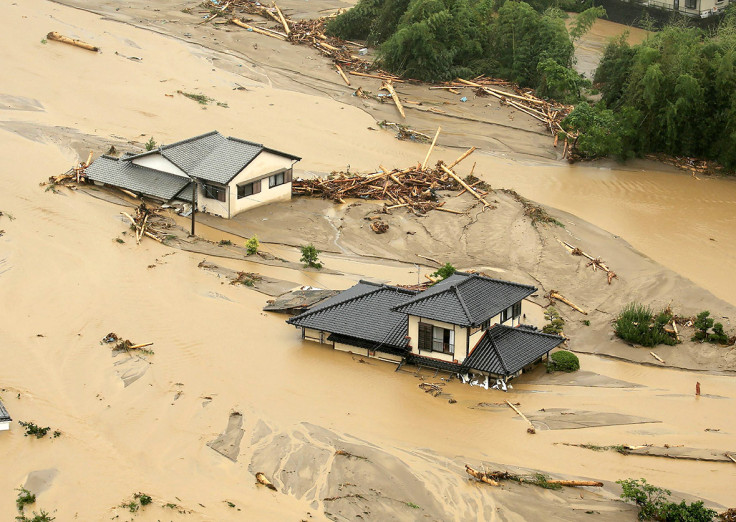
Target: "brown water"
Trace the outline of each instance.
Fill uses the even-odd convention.
[[[38,182],[69,167],[74,158],[53,128],[72,125],[89,134],[138,136],[145,131],[167,141],[214,129],[307,153],[303,168],[326,169],[348,158],[367,169],[389,158],[389,165],[402,165],[422,157],[427,147],[399,142],[389,135],[365,129],[375,122],[364,113],[330,100],[258,87],[246,92],[231,89],[238,76],[213,69],[211,61],[178,41],[40,0],[0,5],[0,16],[11,23],[0,36],[0,61],[13,68],[2,94],[38,99],[45,111],[7,110],[2,113],[3,123],[31,122],[51,137],[35,142],[3,129],[0,144],[0,209],[14,218],[0,217],[0,304],[0,391],[12,417],[62,429],[62,438],[38,440],[24,437],[16,424],[0,437],[0,517],[9,520],[16,514],[12,493],[32,470],[58,469],[58,476],[33,507],[54,510],[59,520],[107,520],[118,514],[118,505],[138,490],[153,495],[158,506],[136,516],[143,521],[175,517],[159,505],[173,501],[196,511],[188,520],[226,520],[235,518],[223,500],[231,500],[259,519],[303,519],[323,506],[321,489],[308,495],[274,494],[254,487],[249,438],[243,441],[243,457],[234,464],[205,446],[223,430],[231,410],[242,412],[250,430],[261,422],[278,435],[308,424],[361,439],[366,448],[379,448],[400,461],[412,460],[412,472],[420,479],[436,477],[444,458],[477,463],[491,461],[607,480],[644,476],[653,483],[731,505],[736,471],[732,464],[646,458],[553,445],[558,442],[609,444],[667,443],[734,451],[736,417],[729,415],[736,397],[732,377],[668,370],[581,356],[585,370],[643,385],[639,388],[600,388],[541,385],[542,369],[517,381],[509,394],[450,383],[445,390],[458,401],[455,405],[421,392],[418,377],[379,362],[359,363],[357,358],[306,342],[278,315],[260,312],[267,296],[225,282],[197,267],[203,256],[172,250],[146,240],[139,246],[121,233],[128,228],[115,205],[63,189],[58,195],[38,187]],[[530,164],[477,154],[478,168],[496,185],[514,187],[528,197],[574,213],[624,237],[636,247],[728,299],[733,290],[735,184],[727,180],[695,179],[637,163],[643,169]],[[522,403],[523,412],[562,407],[644,416],[661,423],[526,433],[526,427],[508,407],[481,411],[470,406],[507,399]],[[249,269],[297,283],[345,289],[359,276],[414,282],[415,267],[325,256],[326,265],[347,275],[310,274],[295,270],[223,260],[220,264],[235,269]],[[125,388],[108,349],[98,341],[111,330],[137,342],[155,342],[145,375]],[[503,501],[506,490],[490,493],[468,484],[461,472],[429,486],[438,499],[463,497],[457,513]],[[101,55],[39,42],[51,19],[62,29],[102,44]],[[298,472],[310,468],[284,460],[296,437],[275,438],[259,465]],[[194,90],[200,83],[232,108],[201,107],[186,99],[164,97],[180,89]],[[273,252],[296,261],[296,251],[277,246]],[[114,55],[115,50],[145,58],[136,63]],[[415,459],[419,447],[441,457]],[[693,397],[695,380],[710,397]],[[98,81],[101,75],[116,75],[123,83]],[[386,492],[392,492],[391,478],[379,477]],[[529,489],[528,503],[546,499]],[[324,477],[306,477],[319,484]]]

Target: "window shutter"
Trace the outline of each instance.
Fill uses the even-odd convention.
[[[253,182],[253,194],[257,194],[260,193],[261,189],[261,180],[258,180]]]
[[[292,169],[288,169],[288,170],[284,172],[284,182],[287,183],[291,182],[292,181],[293,173]]]

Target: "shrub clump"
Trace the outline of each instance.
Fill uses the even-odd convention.
[[[714,510],[705,507],[703,501],[699,501],[689,504],[683,501],[678,504],[670,500],[671,491],[649,484],[644,478],[640,480],[634,479],[618,480],[617,483],[621,485],[623,491],[621,495],[622,499],[633,502],[640,508],[638,520],[653,520],[665,522],[678,522],[682,521],[695,522],[711,522],[717,514]]]
[[[670,311],[665,310],[655,316],[651,309],[639,303],[632,302],[624,307],[614,322],[614,330],[616,335],[625,341],[647,347],[653,347],[659,344],[674,345],[678,342],[664,330],[664,326],[671,322],[673,317]]]
[[[17,489],[18,495],[16,501],[17,509],[21,512],[23,512],[26,505],[34,504],[36,500],[36,495],[32,493],[28,490],[22,487]]]
[[[305,245],[301,246],[301,262],[303,262],[305,267],[310,267],[319,269],[322,268],[322,264],[319,261],[319,254],[321,253],[312,243]]]
[[[723,323],[715,323],[713,318],[710,317],[710,311],[702,311],[696,318],[693,323],[693,326],[697,329],[691,340],[694,341],[706,342],[722,344],[728,344],[728,337],[724,331]],[[712,332],[708,331],[712,328]]]
[[[580,365],[578,357],[573,353],[566,351],[558,351],[550,355],[550,359],[547,365],[548,374],[555,371],[574,372],[580,370]]]
[[[255,235],[247,240],[245,245],[246,249],[247,255],[253,255],[257,254],[259,246],[259,242],[256,235]]]

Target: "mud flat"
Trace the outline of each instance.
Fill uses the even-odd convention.
[[[67,169],[90,149],[140,147],[152,136],[161,144],[214,129],[303,155],[303,170],[324,173],[348,164],[363,171],[412,163],[426,154],[426,146],[398,141],[389,133],[375,131],[375,118],[338,98],[277,86],[299,80],[300,73],[277,75],[244,59],[246,48],[274,61],[309,60],[290,47],[276,49],[244,32],[227,34],[243,39],[236,54],[203,32],[195,45],[161,33],[173,28],[189,33],[194,24],[176,20],[182,4],[162,2],[161,9],[119,14],[145,21],[143,29],[54,3],[30,0],[0,7],[7,29],[0,34],[0,57],[9,70],[1,88],[11,109],[0,111],[0,302],[10,304],[0,316],[0,395],[13,418],[61,430],[60,438],[25,438],[17,424],[0,436],[4,472],[0,478],[0,518],[15,517],[14,489],[25,483],[37,491],[35,508],[54,512],[58,520],[98,520],[132,515],[119,506],[137,492],[149,493],[155,502],[137,513],[136,520],[230,520],[246,514],[262,519],[322,519],[361,514],[367,519],[532,518],[542,512],[551,520],[588,519],[591,510],[610,520],[635,517],[634,508],[617,501],[616,479],[641,477],[674,491],[696,493],[713,506],[732,503],[733,463],[627,456],[553,444],[567,443],[683,445],[695,449],[734,447],[736,419],[728,414],[735,399],[731,358],[685,343],[663,357],[669,364],[708,371],[696,373],[581,354],[581,366],[602,381],[631,383],[634,387],[573,386],[543,383],[544,367],[521,377],[508,394],[449,382],[445,388],[457,403],[423,393],[416,384],[433,380],[433,372],[404,373],[384,363],[360,364],[360,358],[303,342],[281,315],[261,312],[268,296],[227,284],[197,266],[204,255],[145,241],[138,246],[126,236],[118,202],[63,189],[45,192],[38,183]],[[728,266],[731,212],[712,222],[718,248],[700,250],[704,265],[681,276],[626,244],[627,234],[617,237],[571,214],[550,210],[566,227],[532,228],[516,199],[498,193],[498,209],[455,217],[431,214],[422,219],[395,212],[383,238],[360,226],[374,203],[340,207],[321,201],[299,199],[253,212],[250,219],[229,224],[263,236],[265,251],[298,265],[299,253],[292,245],[310,239],[327,251],[322,257],[327,270],[318,272],[216,256],[216,265],[301,285],[339,290],[351,286],[357,277],[410,284],[433,268],[419,262],[416,252],[539,286],[538,304],[545,304],[543,294],[555,287],[589,310],[590,327],[563,306],[573,350],[614,353],[609,319],[630,297],[692,313],[705,307],[733,319],[733,306],[713,296],[714,274]],[[577,198],[581,214],[594,213],[587,207],[609,198],[607,219],[633,231],[637,216],[620,209],[635,172],[561,167],[522,155],[512,162],[499,147],[495,155],[478,155],[476,169],[495,185],[515,176],[533,200],[544,190],[558,193],[567,211]],[[526,412],[555,408],[642,417],[660,422],[545,431],[530,436],[509,407],[480,412],[470,406],[509,399]],[[492,489],[467,481],[463,465],[543,471],[551,476],[603,480],[603,490],[548,491],[517,484]],[[146,371],[125,385],[117,361],[99,341],[110,330],[153,343]],[[702,247],[698,205],[678,209],[663,193],[642,206],[675,216],[661,234],[685,225],[690,232],[674,239],[686,257]],[[603,258],[620,276],[612,285],[560,245],[559,237]],[[40,39],[52,29],[96,43],[103,51],[96,54]],[[705,180],[713,204],[729,209],[732,193],[724,180]],[[203,92],[229,106],[199,105],[175,94],[177,90]],[[570,178],[581,171],[581,179],[614,180],[616,198],[600,184]],[[202,234],[216,243],[229,235],[202,223]],[[273,492],[255,483],[255,472],[263,472],[278,490]],[[207,445],[224,434],[222,441],[235,462]],[[458,151],[439,146],[436,158],[455,158]],[[242,425],[227,427],[233,411],[242,414]],[[700,381],[704,396],[694,397],[694,381]],[[698,286],[698,278],[711,280],[707,290]],[[452,203],[468,208],[471,203],[461,197]],[[338,449],[366,459],[336,455]],[[672,181],[680,191],[689,181]],[[113,12],[113,2],[99,4]]]

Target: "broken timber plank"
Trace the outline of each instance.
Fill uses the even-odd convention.
[[[280,20],[284,27],[286,33],[288,36],[291,32],[291,31],[285,18],[282,12],[275,2],[273,2],[273,5],[276,10],[277,13]]]
[[[335,64],[337,70],[340,75],[348,87],[351,85],[350,81],[345,74],[339,64]]]
[[[555,299],[562,302],[566,304],[575,310],[578,311],[584,315],[588,315],[587,312],[567,299],[555,290],[551,290],[549,294],[549,299]]]
[[[660,363],[665,364],[665,361],[660,358],[657,354],[651,351],[649,353],[656,359],[660,362]]]
[[[466,158],[476,150],[476,146],[473,146],[452,163],[448,168],[452,169],[452,168],[458,164]]]
[[[493,486],[499,486],[500,483],[490,478],[486,473],[478,471],[465,464],[466,473],[480,481]]]

